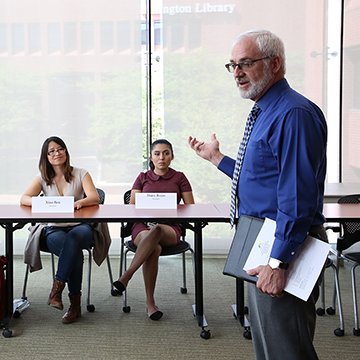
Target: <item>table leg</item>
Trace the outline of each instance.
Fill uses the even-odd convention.
[[[209,330],[205,330],[204,327],[207,326],[206,320],[204,320],[203,297],[203,275],[202,252],[203,252],[202,245],[202,233],[203,223],[195,223],[194,233],[195,261],[195,314],[198,324],[202,329],[200,336],[205,339],[210,339],[210,334]]]
[[[245,302],[244,281],[240,279],[236,278],[236,305],[234,309],[233,307],[234,315],[240,323],[244,330],[243,336],[248,339],[251,339],[251,336],[250,323],[246,316],[248,312],[245,312]]]
[[[244,308],[245,304],[244,299],[244,281],[240,279],[236,278],[236,312],[235,316],[239,321],[242,326],[244,326]]]
[[[3,336],[7,338],[11,337],[12,333],[11,329],[7,327],[13,317],[14,309],[13,279],[13,235],[14,231],[22,228],[26,225],[27,221],[14,224],[12,223],[6,223],[0,224],[5,230],[5,255],[7,259],[6,270],[6,284],[7,302],[6,311],[3,319],[0,319],[0,327],[4,328],[3,332]]]
[[[5,231],[5,251],[7,260],[6,269],[6,282],[7,302],[6,311],[4,316],[1,321],[1,325],[4,329],[2,334],[6,337],[10,337],[12,334],[12,330],[6,327],[9,323],[12,317],[13,311],[13,233],[14,229],[13,228],[13,224],[8,223],[4,225]]]
[[[203,327],[203,280],[202,257],[202,231],[197,223],[195,226],[195,231],[194,235],[195,239],[195,280],[195,312],[198,324],[201,327]]]

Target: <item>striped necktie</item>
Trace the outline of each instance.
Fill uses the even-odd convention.
[[[243,138],[240,145],[236,161],[234,170],[233,175],[231,190],[230,220],[231,228],[233,228],[236,211],[237,190],[239,177],[243,163],[244,158],[247,145],[254,125],[260,109],[258,105],[255,103],[248,117],[246,124]]]

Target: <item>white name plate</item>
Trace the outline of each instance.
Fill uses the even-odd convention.
[[[138,209],[177,209],[177,193],[135,193],[135,208]]]
[[[74,196],[60,196],[56,197],[50,196],[38,196],[36,197],[32,197],[32,212],[35,213],[74,213]]]

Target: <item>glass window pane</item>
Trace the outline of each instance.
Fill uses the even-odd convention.
[[[19,24],[12,24],[12,49],[13,55],[19,54],[19,53],[24,51],[25,49],[25,39],[24,28],[24,24],[23,24],[17,23]]]
[[[40,51],[41,49],[41,28],[40,24],[29,24],[28,28],[29,46],[29,55],[34,54]]]
[[[360,65],[360,38],[357,30],[359,25],[356,14],[360,11],[360,1],[353,1],[351,2],[345,2],[344,30],[343,67],[343,93],[342,102],[343,106],[342,111],[342,182],[351,183],[359,183],[360,177],[360,146],[359,142],[360,122],[360,85],[359,87],[360,77],[359,73]]]
[[[107,202],[122,203],[122,191],[130,188],[135,178],[143,168],[143,159],[146,155],[146,87],[147,71],[145,9],[145,1],[117,2],[109,5],[100,0],[68,2],[56,2],[39,13],[36,6],[28,7],[29,0],[1,1],[0,10],[0,82],[4,85],[0,90],[0,145],[2,153],[2,162],[8,171],[0,180],[0,203],[16,203],[36,173],[40,145],[49,134],[62,136],[70,148],[74,165],[88,168],[96,184],[104,188]],[[269,1],[259,0],[256,6],[263,10],[254,17],[254,4],[236,0],[231,3],[221,0],[215,4],[191,2],[183,5],[174,0],[152,0],[151,55],[152,104],[153,138],[166,137],[173,143],[175,150],[174,168],[185,172],[192,184],[197,202],[228,203],[230,196],[230,180],[209,164],[197,157],[188,147],[187,139],[190,134],[206,141],[214,131],[221,142],[222,151],[232,157],[236,156],[246,118],[252,104],[239,97],[232,77],[223,66],[229,59],[232,42],[239,33],[254,28],[268,28],[282,37],[286,45],[287,61],[287,79],[294,88],[317,103],[325,112],[329,127],[329,150],[328,179],[335,182],[339,175],[338,157],[339,121],[339,47],[339,0],[295,2],[280,0]],[[356,133],[357,109],[359,109],[358,44],[353,30],[357,25],[353,11],[357,11],[357,1],[347,2],[345,31],[343,113],[343,174],[345,181],[357,181],[358,170]],[[206,228],[208,245],[215,238],[230,233],[227,225],[212,225]],[[18,9],[26,7],[31,10],[20,14]]]
[[[163,113],[163,121],[158,126],[162,135],[172,141],[176,155],[173,166],[187,175],[192,184],[196,201],[206,203],[230,203],[230,179],[221,173],[212,165],[194,154],[187,144],[188,135],[194,136],[208,142],[212,133],[216,133],[221,145],[222,152],[232,157],[236,158],[248,113],[253,105],[252,101],[241,99],[237,92],[233,76],[226,71],[224,64],[229,61],[232,43],[239,33],[256,28],[267,28],[280,36],[285,43],[287,59],[287,78],[291,86],[318,104],[327,115],[327,55],[309,56],[312,51],[322,54],[327,45],[327,10],[324,6],[325,2],[300,2],[258,0],[255,6],[262,10],[254,16],[254,3],[237,0],[232,2],[220,1],[215,4],[205,3],[192,3],[188,6],[182,6],[174,0],[163,0],[162,17],[164,45],[163,49],[157,52],[161,59],[159,64],[154,63],[153,82],[159,85],[163,80],[162,91],[158,95]],[[212,225],[204,229],[209,238],[224,237],[227,233],[228,225],[221,231],[217,231],[223,225]]]
[[[68,54],[73,52],[77,50],[77,23],[69,22],[65,22],[64,27],[64,48],[65,54]]]
[[[101,53],[106,53],[114,49],[114,40],[113,27],[113,23],[111,22],[101,22],[100,27],[100,33],[101,49]]]
[[[176,51],[185,46],[184,42],[184,38],[185,24],[182,22],[177,21],[173,21],[170,25],[171,29],[171,48],[172,52]]]
[[[48,36],[47,34],[48,42],[47,40],[48,50],[48,54],[60,53],[61,49],[61,30],[60,23],[49,23],[47,24],[47,28]]]
[[[2,166],[7,169],[0,178],[0,203],[19,204],[20,196],[28,187],[38,172],[38,163],[41,145],[46,138],[52,135],[61,136],[68,146],[73,165],[87,169],[98,187],[103,188],[106,194],[106,204],[122,203],[123,193],[130,188],[137,175],[143,170],[142,124],[143,104],[141,49],[141,1],[113,2],[79,0],[71,2],[57,1],[44,4],[40,12],[38,6],[29,6],[30,0],[0,1],[0,148]],[[21,254],[29,232],[26,227],[15,234],[17,238],[15,252]],[[119,224],[109,226],[114,239],[119,238]],[[121,23],[121,37],[116,38],[114,25]],[[114,241],[113,245],[118,254],[119,242]],[[114,52],[115,39],[119,48],[119,52]]]
[[[341,44],[340,40],[341,32],[341,0],[327,2],[327,8],[328,13],[327,20],[327,32],[324,37],[328,41],[324,45],[323,51],[311,52],[310,56],[315,58],[322,58],[324,63],[324,71],[323,82],[327,96],[323,98],[323,107],[326,112],[328,127],[328,141],[327,156],[328,160],[327,173],[327,182],[331,183],[335,183],[339,182],[340,176],[339,166],[340,156],[340,145],[339,141],[340,121],[340,76]]]
[[[154,23],[154,45],[160,45],[161,43],[161,24],[159,20],[156,20]]]
[[[117,51],[120,52],[126,51],[130,49],[131,43],[131,34],[130,29],[131,31],[131,25],[130,21],[122,21],[117,23]]]
[[[9,50],[8,49],[7,31],[7,25],[5,24],[0,24],[0,54],[4,53]]]
[[[95,47],[94,38],[94,23],[90,22],[83,22],[85,23],[81,23],[81,53],[83,54],[91,52],[92,56],[94,53],[94,45]]]

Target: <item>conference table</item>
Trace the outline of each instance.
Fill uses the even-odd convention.
[[[135,209],[135,205],[102,205],[83,208],[67,214],[53,213],[32,213],[30,207],[15,205],[0,205],[0,224],[5,230],[5,255],[8,260],[6,268],[7,290],[7,307],[5,316],[0,320],[0,324],[4,329],[3,334],[6,338],[11,336],[11,329],[7,328],[13,313],[13,235],[15,231],[22,228],[28,223],[47,222],[105,222],[110,223],[133,222],[173,222],[193,224],[192,229],[194,233],[195,271],[195,314],[198,324],[202,329],[200,335],[207,340],[210,336],[210,331],[204,329],[207,325],[204,315],[203,298],[203,285],[202,250],[203,241],[202,230],[208,223],[225,223],[229,221],[229,204],[195,204],[193,205],[179,205],[176,210],[153,210]],[[346,204],[328,203],[324,205],[323,213],[328,222],[360,221],[360,204]],[[248,326],[244,316],[244,299],[243,282],[236,278],[236,306],[234,314],[244,327]]]
[[[326,222],[334,222],[355,221],[360,221],[360,204],[345,204],[329,203],[325,203],[323,209],[323,214],[326,218]]]
[[[74,213],[33,213],[30,207],[18,205],[0,205],[0,224],[5,230],[5,255],[8,261],[6,268],[7,292],[7,307],[5,316],[0,320],[0,324],[4,329],[2,334],[6,337],[11,337],[12,331],[7,327],[12,317],[13,311],[13,235],[15,231],[22,228],[29,223],[45,223],[50,222],[55,223],[68,222],[66,223],[87,222],[103,222],[110,223],[133,222],[173,222],[190,224],[194,234],[195,270],[195,304],[194,311],[198,324],[202,329],[200,334],[202,338],[207,339],[210,337],[210,331],[205,329],[207,325],[204,315],[203,300],[203,283],[202,244],[203,240],[202,235],[202,230],[207,224],[212,222],[216,223],[229,222],[229,214],[226,212],[229,206],[219,206],[211,204],[202,204],[178,205],[177,209],[136,209],[134,205],[98,205],[75,210]]]

